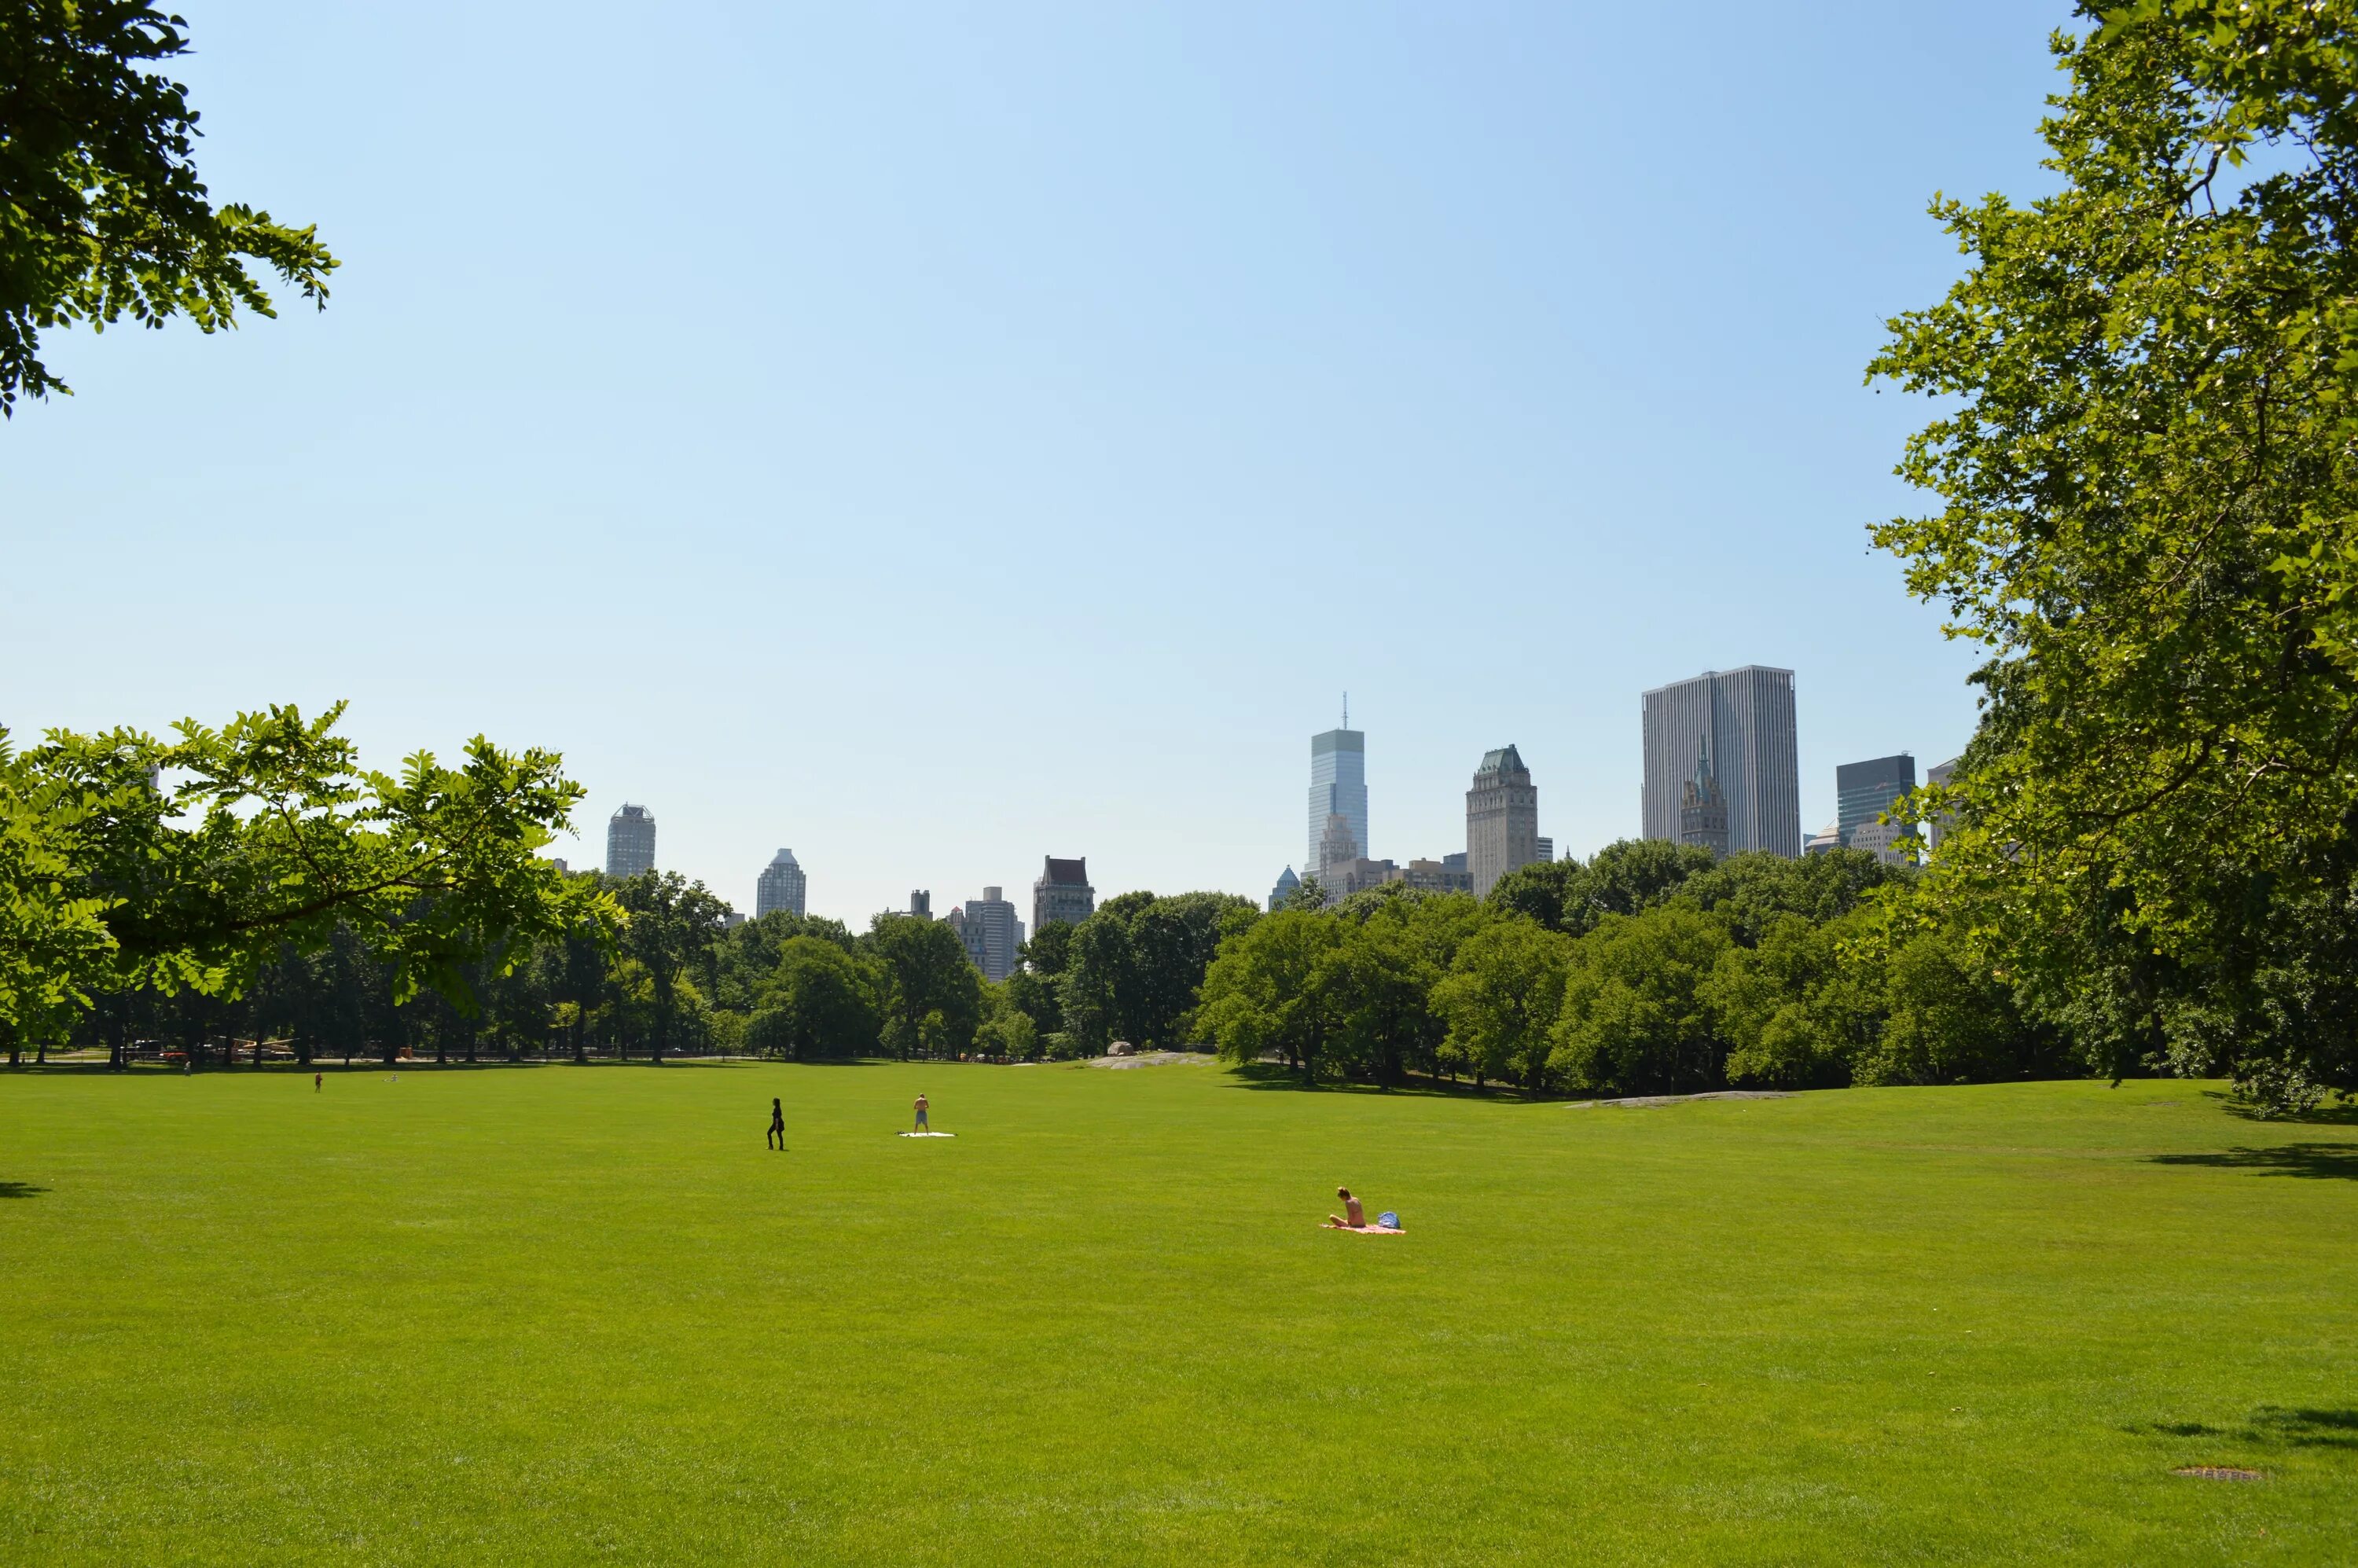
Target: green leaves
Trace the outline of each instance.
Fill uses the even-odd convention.
[[[361,769],[350,742],[335,733],[341,705],[311,720],[289,706],[241,715],[218,731],[188,719],[169,744],[128,730],[92,737],[54,731],[32,751],[0,762],[0,878],[13,939],[0,947],[0,1021],[22,1029],[56,1027],[62,1006],[82,1007],[96,990],[140,987],[235,994],[284,944],[313,952],[346,927],[389,966],[396,1001],[429,986],[466,1008],[473,1003],[464,965],[489,963],[503,975],[536,942],[589,928],[610,940],[621,914],[604,892],[565,878],[536,852],[568,826],[581,788],[565,778],[555,753],[504,752],[479,736],[455,770],[421,752],[406,761],[399,778]]]
[[[151,328],[181,315],[209,332],[234,324],[239,308],[274,316],[272,302],[244,264],[258,261],[323,308],[335,260],[309,227],[295,228],[240,203],[213,208],[192,164],[198,118],[183,87],[153,70],[190,48],[180,19],[125,0],[13,0],[0,14],[0,417],[12,414],[16,398],[71,391],[38,357],[39,330],[85,321],[99,329],[127,317]]]
[[[1957,402],[1909,442],[1898,473],[1942,498],[1942,511],[1879,526],[1874,537],[1905,562],[1911,591],[1949,606],[1952,633],[1984,647],[1985,723],[1962,779],[1927,805],[1956,815],[1935,869],[1935,892],[2014,959],[2017,981],[2125,1065],[2191,1046],[2172,997],[2244,994],[2312,923],[2287,912],[2354,885],[2358,634],[2350,616],[2358,552],[2358,426],[2352,423],[2358,321],[2358,38],[2349,3],[2146,1],[2102,12],[2089,36],[2055,44],[2071,82],[2043,127],[2065,189],[2023,210],[1998,197],[1934,208],[1973,262],[1943,302],[1898,318],[1869,374]],[[2204,1060],[2232,1065],[2290,1025],[2246,995],[2236,1028],[2205,1033]],[[2351,1083],[2350,1028],[2311,1010],[2301,1018]]]

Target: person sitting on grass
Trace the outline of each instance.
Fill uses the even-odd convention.
[[[1345,1203],[1345,1215],[1341,1217],[1330,1215],[1325,1224],[1330,1227],[1344,1228],[1357,1230],[1367,1228],[1362,1203],[1346,1187],[1338,1187],[1336,1195]]]

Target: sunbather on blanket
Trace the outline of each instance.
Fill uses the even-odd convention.
[[[1345,1204],[1344,1217],[1329,1216],[1325,1225],[1331,1227],[1355,1229],[1367,1228],[1363,1206],[1360,1200],[1352,1195],[1347,1187],[1338,1187],[1337,1195]]]

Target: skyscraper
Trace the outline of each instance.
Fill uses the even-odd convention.
[[[967,901],[962,909],[952,911],[951,920],[976,967],[992,982],[1003,981],[1013,971],[1024,937],[1024,925],[1016,916],[1014,904],[1003,899],[1001,886],[987,886],[981,899]]]
[[[755,918],[782,911],[799,916],[806,914],[806,878],[790,849],[781,848],[757,881]]]
[[[1691,779],[1701,749],[1707,746],[1713,773],[1727,808],[1727,850],[1764,849],[1790,858],[1801,851],[1797,745],[1792,671],[1755,665],[1726,672],[1711,672],[1643,693],[1641,830],[1644,838],[1679,841],[1684,784]]]
[[[1875,822],[1897,800],[1916,786],[1915,762],[1911,753],[1903,753],[1858,762],[1841,764],[1837,767],[1837,829],[1844,846],[1852,847],[1859,827]]]
[[[1728,847],[1727,813],[1725,798],[1711,767],[1707,740],[1700,743],[1694,772],[1682,787],[1679,843],[1706,847],[1720,856],[1726,854]]]
[[[1282,907],[1301,884],[1300,879],[1290,865],[1283,870],[1274,884],[1269,898],[1268,908],[1273,912]]]
[[[1513,744],[1486,752],[1466,795],[1466,835],[1468,864],[1475,896],[1484,897],[1504,874],[1538,860],[1536,791],[1517,748]]]
[[[1551,837],[1541,836],[1536,838],[1536,860],[1542,863],[1552,862],[1555,860],[1553,840]]]
[[[1034,882],[1033,935],[1036,935],[1053,922],[1062,921],[1077,925],[1094,913],[1094,890],[1088,883],[1085,858],[1064,860],[1045,856],[1043,876]]]
[[[1347,821],[1358,857],[1370,857],[1368,792],[1366,787],[1364,733],[1349,729],[1346,699],[1342,727],[1312,737],[1312,776],[1308,800],[1306,866],[1319,867],[1321,846],[1329,816],[1340,816]]]
[[[644,806],[625,803],[610,819],[606,860],[606,876],[619,879],[629,878],[654,869],[656,821]]]

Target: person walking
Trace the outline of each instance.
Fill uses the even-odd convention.
[[[914,1099],[914,1131],[921,1133],[930,1132],[928,1116],[929,1103],[925,1094],[921,1092]]]
[[[785,1147],[784,1138],[784,1127],[781,1102],[777,1097],[773,1098],[773,1112],[764,1148],[773,1148],[783,1152]]]
[[[322,1085],[322,1074],[315,1070],[315,1093],[320,1092]]]

